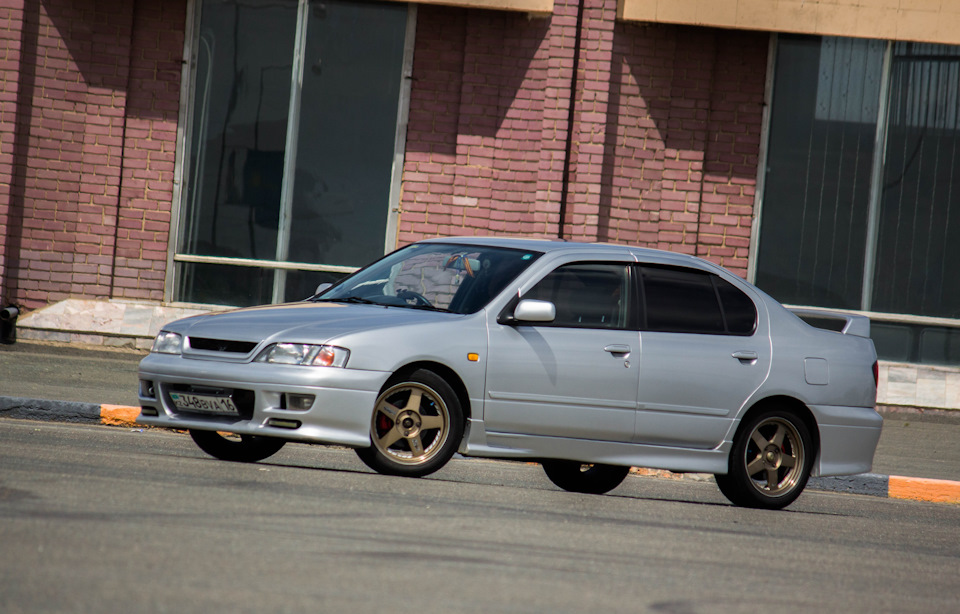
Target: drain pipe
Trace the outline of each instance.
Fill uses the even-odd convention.
[[[573,52],[568,115],[564,162],[562,174],[562,181],[559,210],[558,239],[565,239],[567,200],[568,202],[571,167],[571,160],[573,145],[573,136],[576,99],[583,22],[584,0],[578,0],[574,47]]]
[[[20,313],[20,308],[13,304],[11,304],[0,310],[0,344],[14,344],[16,341],[16,325],[17,319]]]

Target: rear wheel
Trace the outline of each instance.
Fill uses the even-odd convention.
[[[542,465],[548,478],[557,486],[566,491],[593,494],[603,494],[612,490],[622,483],[629,472],[630,467],[601,464],[589,464],[566,460],[543,460]]]
[[[357,454],[365,464],[379,473],[412,477],[421,477],[436,471],[445,465],[456,451],[464,432],[464,416],[458,397],[450,385],[433,371],[421,369],[407,376],[397,379],[378,398],[375,404],[371,424],[372,447],[357,450]]]
[[[811,436],[805,423],[791,411],[779,409],[771,409],[753,416],[738,431],[730,457],[728,474],[714,476],[722,493],[735,505],[754,508],[780,509],[792,503],[802,492],[810,475],[814,453]]]
[[[241,435],[216,431],[190,430],[189,433],[194,442],[205,452],[218,459],[236,462],[256,462],[268,458],[280,450],[286,444],[285,440],[270,437],[246,435]]]

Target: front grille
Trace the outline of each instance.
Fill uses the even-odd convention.
[[[195,337],[189,337],[189,343],[191,348],[201,350],[219,352],[226,352],[240,354],[246,354],[252,351],[258,343],[254,342],[215,339]]]

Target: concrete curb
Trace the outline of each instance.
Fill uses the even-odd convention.
[[[0,397],[0,417],[46,421],[52,421],[72,423],[99,424],[127,427],[137,426],[135,421],[140,411],[139,407],[34,399],[14,397]]]
[[[930,502],[960,504],[960,481],[893,476],[868,473],[850,476],[810,478],[807,487],[814,490]],[[44,421],[93,424],[126,427],[137,427],[136,419],[140,412],[140,407],[8,397],[0,397],[0,417]],[[706,481],[712,481],[712,475],[695,473],[681,474],[663,470],[634,468],[630,472],[636,475],[666,479]]]

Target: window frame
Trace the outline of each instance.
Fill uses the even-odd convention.
[[[180,252],[188,222],[184,218],[188,208],[188,190],[185,182],[189,181],[193,126],[200,111],[194,108],[203,0],[187,0],[187,4],[176,147],[170,231],[168,235],[166,267],[164,282],[164,302],[176,306],[203,306],[208,304],[185,301],[178,296],[185,267],[190,264],[222,265],[257,268],[274,276],[272,303],[285,302],[286,278],[288,272],[313,272],[345,277],[363,267],[322,264],[273,259],[236,258],[217,256],[200,256]],[[387,217],[384,238],[383,254],[388,254],[396,249],[406,136],[408,126],[414,49],[416,40],[417,4],[407,4],[407,19],[402,63],[389,197],[384,213]],[[310,0],[296,0],[298,15],[297,31],[305,33],[307,12],[310,7]],[[294,73],[291,87],[295,86],[297,70],[302,70],[304,41],[299,36],[293,57]],[[291,125],[298,125],[299,108],[291,101]],[[280,203],[288,211],[291,203]],[[289,239],[278,235],[278,243]],[[292,198],[284,195],[284,202]]]
[[[622,307],[625,317],[624,325],[608,326],[599,326],[591,324],[572,325],[567,323],[547,322],[527,323],[512,322],[516,325],[583,330],[639,331],[639,323],[638,300],[634,261],[575,260],[567,262],[560,263],[542,276],[525,292],[514,297],[507,305],[498,318],[498,322],[505,324],[509,322],[507,315],[511,314],[521,300],[530,299],[529,294],[541,283],[551,275],[562,268],[574,266],[593,265],[615,266],[624,269],[624,278],[621,283],[626,287],[626,305]]]
[[[639,301],[638,308],[640,328],[642,332],[675,334],[689,334],[719,336],[753,337],[758,330],[759,316],[759,310],[755,299],[750,294],[729,281],[724,279],[714,272],[693,267],[645,262],[641,262],[634,265],[636,272],[634,276]],[[647,295],[644,268],[671,270],[705,276],[710,282],[723,325],[723,331],[702,331],[679,329],[651,329],[648,322]],[[735,332],[730,330],[730,325],[718,285],[718,280],[726,283],[748,299],[753,308],[754,316],[754,322],[750,332]]]

